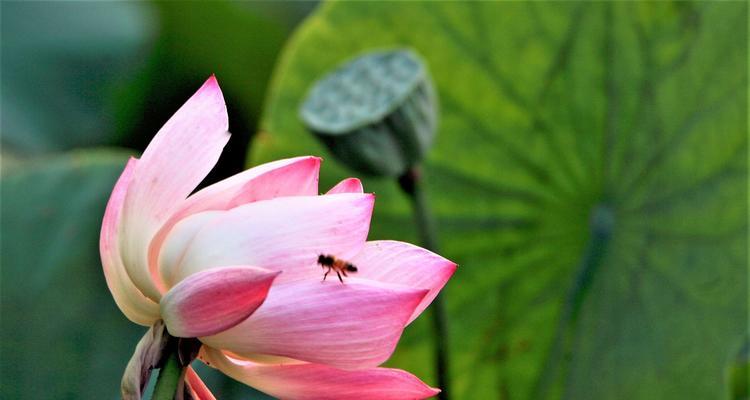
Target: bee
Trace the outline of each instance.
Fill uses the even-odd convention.
[[[341,274],[348,277],[347,272],[357,272],[357,267],[350,263],[346,261],[339,259],[332,255],[328,255],[320,254],[318,257],[317,263],[321,265],[322,268],[327,268],[327,270],[323,277],[323,281],[325,281],[326,277],[332,270],[335,271],[341,283],[343,283],[343,280]]]

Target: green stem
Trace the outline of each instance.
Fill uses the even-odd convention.
[[[419,170],[415,166],[397,179],[400,186],[410,199],[414,210],[415,221],[422,246],[437,253],[437,242],[434,218],[430,214],[427,198],[423,189]],[[443,294],[439,294],[433,301],[431,305],[436,342],[435,343],[435,350],[437,379],[441,392],[437,397],[442,400],[448,400],[450,391],[448,367],[449,363],[448,348],[448,323]]]
[[[180,365],[179,357],[178,356],[176,346],[171,346],[171,348],[164,364],[160,370],[153,394],[152,400],[173,400],[178,389],[181,377],[183,373],[183,369]]]

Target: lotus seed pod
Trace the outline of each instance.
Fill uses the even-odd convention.
[[[409,50],[397,49],[395,50],[369,52],[340,66],[313,85],[300,109],[302,121],[310,131],[322,141],[339,160],[360,173],[379,176],[399,176],[421,161],[435,139],[437,112],[435,92],[426,66],[416,54]]]

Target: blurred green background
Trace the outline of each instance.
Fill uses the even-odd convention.
[[[140,153],[158,129],[212,72],[216,74],[226,97],[233,136],[207,184],[259,163],[305,153],[324,156],[321,190],[352,174],[302,128],[297,111],[309,85],[334,66],[369,49],[406,46],[422,54],[434,79],[440,102],[440,127],[435,147],[423,165],[428,195],[437,220],[440,252],[461,265],[445,290],[450,322],[451,379],[454,399],[748,399],[748,7],[746,2],[331,2],[1,2],[2,154],[0,255],[1,283],[0,399],[117,398],[121,372],[145,328],[133,325],[117,310],[104,282],[98,255],[98,233],[106,199],[128,155]],[[379,194],[370,237],[417,241],[408,201],[390,180],[364,177],[365,189]],[[435,385],[429,312],[410,325],[388,365],[406,369]],[[200,372],[219,399],[264,397],[204,368]]]

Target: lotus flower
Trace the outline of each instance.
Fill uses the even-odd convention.
[[[455,270],[455,264],[422,248],[396,241],[366,241],[375,197],[363,191],[360,181],[350,177],[320,196],[318,190],[319,158],[310,156],[287,159],[260,165],[191,194],[215,164],[229,138],[226,108],[217,80],[212,76],[158,132],[139,160],[131,157],[115,186],[105,212],[101,234],[100,249],[107,284],[119,308],[133,322],[149,327],[162,319],[172,337],[198,338],[202,343],[199,359],[233,378],[276,397],[292,399],[351,398],[366,399],[427,398],[439,392],[406,371],[377,367],[391,355],[405,326],[415,319],[432,301]],[[353,263],[359,269],[342,283],[335,279],[322,280],[324,270],[316,262],[319,254],[330,254]],[[195,395],[213,398],[193,370],[188,369],[185,378]]]

